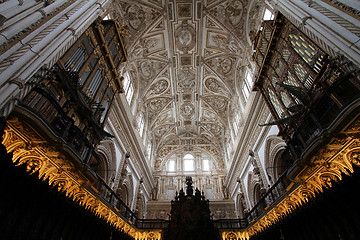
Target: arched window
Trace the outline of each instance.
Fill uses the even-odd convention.
[[[173,172],[175,171],[175,160],[169,160],[168,163],[168,171]]]
[[[128,73],[125,73],[124,75],[123,86],[125,95],[127,100],[130,106],[132,98],[134,91],[133,84],[132,84],[129,76]]]
[[[243,86],[243,94],[247,100],[250,95],[251,90],[252,92],[253,78],[251,74],[250,71],[247,71],[245,79]]]
[[[203,161],[203,165],[202,168],[203,166],[203,171],[210,171],[210,163],[208,159],[204,159]]]
[[[126,186],[127,185],[122,185],[121,188],[121,193],[120,198],[127,206],[129,203],[128,194],[128,190]]]
[[[189,154],[186,154],[183,159],[184,165],[184,171],[194,171],[194,159],[193,155]]]
[[[273,20],[274,18],[274,14],[268,9],[266,9],[264,13],[263,18],[264,21]]]

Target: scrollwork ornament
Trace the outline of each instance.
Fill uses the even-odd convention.
[[[56,186],[59,192],[64,192],[66,196],[73,200],[78,202],[87,209],[110,224],[117,227],[119,230],[124,229],[124,232],[131,236],[135,236],[137,231],[133,226],[128,224],[123,229],[124,222],[118,214],[111,209],[85,188],[91,182],[79,173],[65,156],[55,150],[34,130],[16,118],[8,119],[8,125],[5,130],[3,143],[6,149],[13,152],[13,161],[16,166],[25,165],[26,169],[29,174],[38,173],[39,179],[48,181],[49,185]]]

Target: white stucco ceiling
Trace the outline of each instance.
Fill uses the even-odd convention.
[[[251,40],[260,22],[263,9],[263,1],[237,0],[217,0],[198,1],[194,0],[172,1],[167,0],[127,1],[117,0],[113,2],[111,15],[121,23],[127,25],[126,43],[129,57],[125,67],[135,88],[134,100],[135,118],[142,114],[145,119],[146,136],[152,144],[152,165],[156,171],[163,161],[176,151],[204,151],[215,159],[219,168],[224,168],[225,153],[232,129],[232,121],[244,98],[241,89],[246,69],[253,69],[250,63],[252,51]]]

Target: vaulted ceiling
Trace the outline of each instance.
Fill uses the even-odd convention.
[[[146,136],[152,144],[152,165],[156,171],[172,153],[179,150],[188,151],[203,151],[214,158],[219,169],[224,169],[226,151],[234,115],[240,109],[239,104],[244,99],[241,90],[246,69],[251,67],[249,62],[252,54],[251,41],[260,23],[263,7],[263,1],[257,0],[207,0],[202,1],[190,0],[169,0],[127,1],[115,0],[112,4],[111,16],[127,26],[126,44],[129,57],[126,68],[135,89],[134,99],[135,109],[135,117],[144,116],[145,122]]]

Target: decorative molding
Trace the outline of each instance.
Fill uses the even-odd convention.
[[[270,210],[261,218],[248,228],[249,237],[264,230],[278,221],[285,217],[290,213],[307,202],[318,194],[323,192],[325,188],[331,187],[333,182],[339,182],[342,178],[342,174],[349,175],[354,172],[353,165],[360,166],[360,141],[359,136],[360,130],[359,126],[360,120],[359,118],[355,122],[335,137],[331,139],[329,143],[323,147],[306,163],[304,168],[300,171],[293,180],[293,182],[288,188],[288,192],[287,196],[283,198],[281,202],[274,206],[269,208]]]
[[[58,151],[48,142],[44,139],[33,129],[15,117],[13,117],[7,121],[7,125],[3,139],[3,143],[8,152],[12,152],[13,156],[13,161],[16,166],[22,165],[26,165],[29,174],[38,173],[40,180],[47,180],[51,186],[56,186],[60,192],[64,192],[65,195],[94,213],[100,218],[108,222],[113,227],[123,232],[136,239],[161,239],[161,230],[155,230],[147,231],[137,229],[129,222],[121,218],[116,207],[111,207],[106,204],[98,197],[96,189],[92,186],[92,182],[84,175],[80,169],[83,165],[77,165],[71,161],[63,154]]]

